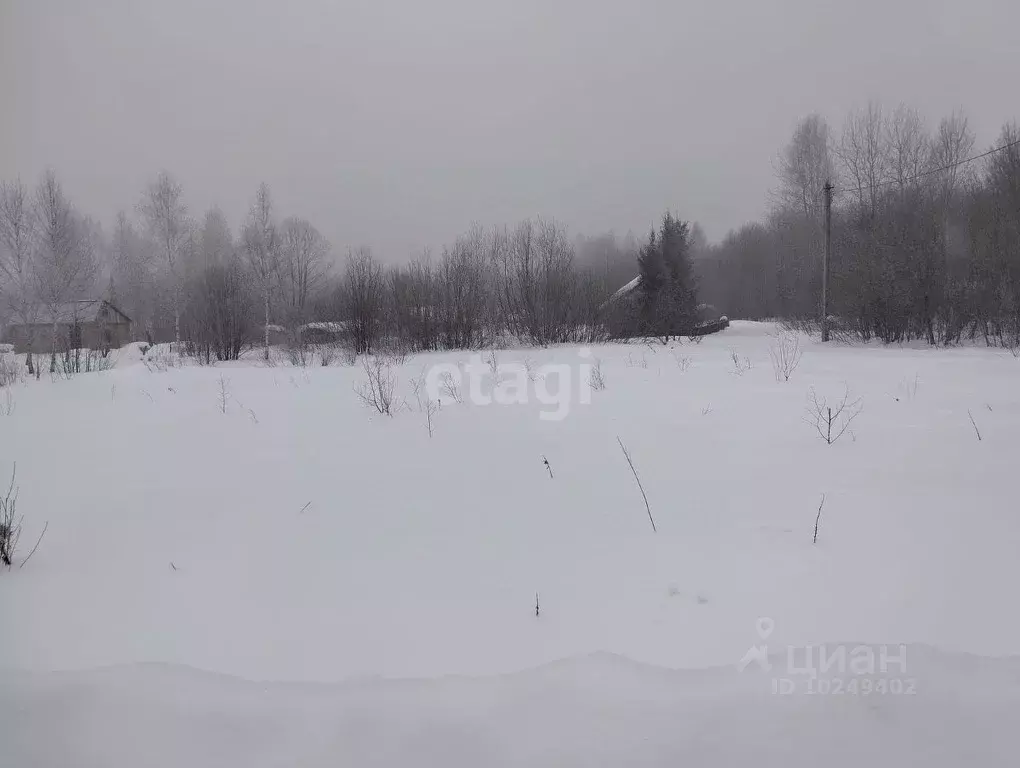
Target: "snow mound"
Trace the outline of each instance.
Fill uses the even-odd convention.
[[[0,673],[0,737],[7,766],[83,766],[172,768],[367,765],[398,768],[415,765],[473,768],[477,766],[722,766],[845,767],[866,765],[1015,766],[1011,733],[1020,716],[1020,659],[991,660],[911,646],[911,672],[918,676],[914,695],[773,695],[765,673],[722,668],[681,672],[639,664],[607,653],[575,658],[514,674],[494,677],[451,677],[435,680],[363,680],[337,684],[258,683],[171,665],[135,665],[69,673]]]

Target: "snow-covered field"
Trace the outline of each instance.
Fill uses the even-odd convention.
[[[528,357],[527,404],[500,405],[445,398],[429,432],[410,383],[432,365],[470,362],[471,353],[417,354],[395,369],[404,406],[391,419],[366,408],[353,391],[366,375],[360,367],[301,368],[244,364],[150,370],[129,353],[111,371],[15,384],[0,415],[0,477],[17,462],[23,557],[49,521],[43,544],[25,567],[0,573],[0,763],[7,765],[557,765],[626,764],[883,765],[1017,764],[1010,725],[1020,719],[1020,626],[1015,593],[1020,577],[1020,520],[1016,476],[1020,455],[1020,360],[1002,350],[824,346],[802,337],[803,358],[788,382],[777,382],[770,360],[771,325],[736,323],[699,344],[598,346],[586,358],[577,347],[496,351],[507,378]],[[846,386],[862,409],[842,438],[828,446],[805,419],[810,393],[838,404]],[[818,668],[820,643],[837,659],[863,644],[877,657],[873,669]],[[566,384],[553,363],[572,372],[565,419],[540,419],[561,405],[542,404]],[[600,359],[606,387],[581,403],[591,359]],[[750,648],[768,646],[773,668],[737,670]],[[655,533],[618,438],[631,454],[658,529]],[[810,651],[817,677],[800,673]],[[817,545],[811,541],[823,493]]]

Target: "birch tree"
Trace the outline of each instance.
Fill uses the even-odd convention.
[[[61,318],[61,312],[69,302],[87,298],[94,285],[98,267],[91,227],[75,213],[54,173],[47,170],[37,188],[35,199],[35,217],[37,222],[36,253],[36,271],[41,305],[48,310],[53,324],[51,358],[51,371],[55,369],[59,322]]]
[[[919,177],[928,170],[932,157],[932,144],[923,121],[916,110],[905,105],[901,104],[894,112],[887,125],[887,138],[889,165],[891,180],[895,182],[902,194],[919,184]]]
[[[21,181],[0,183],[0,284],[0,294],[11,319],[31,330],[37,319],[38,303],[35,262],[35,250],[36,223],[30,194]],[[29,373],[34,375],[34,365],[32,353],[32,339],[28,338],[29,348],[26,362]]]
[[[848,184],[855,194],[862,217],[873,218],[877,214],[882,185],[888,180],[889,172],[888,130],[882,109],[877,103],[869,103],[865,109],[851,113],[846,119],[842,135],[836,151]]]
[[[283,314],[294,331],[307,320],[311,299],[322,289],[328,266],[327,261],[329,243],[309,221],[292,216],[282,223],[280,237],[279,290]]]
[[[828,126],[822,117],[816,114],[806,118],[799,123],[790,141],[782,151],[777,171],[779,179],[777,201],[781,208],[796,211],[809,221],[820,224],[823,217],[823,186],[833,175],[832,153]]]
[[[176,342],[180,342],[180,312],[182,277],[180,270],[182,253],[190,234],[186,207],[183,201],[181,185],[164,170],[147,188],[139,205],[139,209],[147,224],[150,234],[156,242],[170,278],[174,316],[174,337]]]
[[[271,301],[274,283],[278,273],[279,261],[279,239],[274,217],[270,188],[263,182],[258,189],[243,232],[243,243],[249,266],[255,279],[263,301],[264,317],[264,359],[269,360],[269,332]]]

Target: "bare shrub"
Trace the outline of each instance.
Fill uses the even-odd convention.
[[[320,365],[323,367],[328,367],[338,360],[339,356],[339,350],[336,344],[319,344],[316,348],[319,358]]]
[[[411,388],[416,400],[418,410],[425,415],[426,425],[430,438],[433,436],[433,418],[438,411],[440,407],[438,402],[431,399],[427,391],[427,387],[426,380],[427,376],[426,369],[423,369],[419,376],[412,379],[410,383]]]
[[[75,366],[76,372],[100,372],[110,370],[114,367],[115,357],[109,354],[109,350],[101,350],[87,349],[87,350],[75,350]]]
[[[382,348],[379,354],[383,357],[392,365],[397,366],[401,366],[406,364],[410,358],[411,354],[407,346],[397,341],[392,341],[381,345]]]
[[[160,347],[152,348],[149,351],[143,358],[143,363],[150,372],[166,372],[172,368],[179,368],[182,364],[181,355],[177,352],[173,351],[170,345],[161,345]]]
[[[314,357],[314,349],[308,345],[299,341],[286,345],[285,352],[288,363],[295,367],[307,367],[312,364]]]
[[[675,349],[670,351],[681,372],[686,372],[691,366],[692,362],[690,357],[682,355],[678,355]]]
[[[464,400],[460,387],[448,371],[442,375],[440,391],[448,398],[459,404],[463,404]]]
[[[799,364],[802,354],[802,350],[799,343],[799,337],[795,333],[779,330],[775,336],[775,341],[769,346],[769,351],[775,376],[777,382],[788,382],[792,374]]]
[[[523,364],[529,381],[534,382],[540,374],[536,370],[535,362],[529,357],[524,357]]]
[[[597,391],[602,391],[606,389],[606,383],[600,360],[596,359],[590,371],[588,384],[591,389]]]
[[[0,388],[7,387],[13,384],[20,383],[23,379],[23,369],[21,365],[13,355],[9,357],[5,354],[0,354]]]
[[[635,359],[632,354],[628,354],[625,362],[628,367],[639,367],[643,369],[648,369],[648,363],[646,355],[643,352],[640,359]]]
[[[740,376],[752,369],[752,365],[750,361],[746,356],[742,357],[738,355],[736,351],[731,351],[731,358],[734,368],[732,372],[739,376]]]
[[[11,481],[6,495],[0,498],[0,565],[5,565],[9,569],[12,565],[19,541],[22,528],[22,518],[18,516],[16,508],[18,492],[15,487],[16,473],[16,464],[12,471]]]
[[[221,375],[218,380],[218,397],[217,395],[218,406],[222,414],[225,414],[227,410],[227,405],[230,399],[229,384],[229,380],[226,379]]]
[[[498,387],[501,382],[498,359],[495,351],[491,351],[485,360],[492,377],[494,387]]]
[[[393,368],[393,364],[385,358],[377,355],[363,360],[362,368],[366,377],[364,381],[355,386],[355,392],[364,405],[374,408],[378,413],[392,417],[395,398],[397,380]]]
[[[433,418],[439,409],[438,403],[430,398],[426,396],[422,409],[425,415],[426,426],[430,438],[433,436],[434,428]]]
[[[903,392],[905,397],[912,400],[916,397],[919,386],[919,375],[915,373],[915,377],[912,379],[905,379],[900,382],[898,389]]]
[[[410,380],[410,386],[413,394],[414,394],[419,411],[423,411],[423,393],[427,401],[426,386],[427,371],[424,367],[419,375]]]
[[[346,344],[340,341],[336,341],[318,345],[317,349],[321,365],[327,367],[337,364],[348,366],[353,366],[357,359],[357,355],[352,345]]]
[[[3,399],[0,403],[0,413],[6,416],[11,416],[15,409],[15,402],[10,389],[5,389]]]
[[[844,395],[838,403],[830,406],[825,398],[820,398],[812,387],[809,391],[805,417],[805,422],[814,427],[820,437],[830,445],[838,440],[848,429],[853,420],[859,415],[863,408],[861,399],[850,400],[850,394],[849,389],[845,387]]]

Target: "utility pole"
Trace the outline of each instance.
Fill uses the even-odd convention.
[[[828,298],[829,267],[831,252],[831,213],[833,190],[833,186],[830,181],[826,181],[824,188],[825,222],[825,237],[822,276],[821,325],[821,342],[829,342]]]

